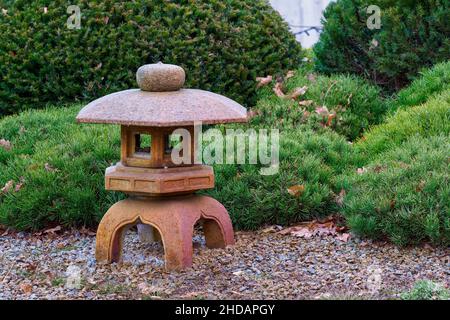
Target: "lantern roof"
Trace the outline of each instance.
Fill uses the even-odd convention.
[[[137,81],[140,89],[130,89],[107,95],[91,102],[80,111],[77,117],[77,122],[84,123],[104,123],[126,125],[159,127],[172,126],[190,126],[197,122],[204,124],[212,124],[236,122],[247,122],[247,112],[245,108],[236,102],[219,94],[197,89],[182,89],[185,78],[184,70],[179,66],[157,63],[159,64],[144,65],[137,71]]]

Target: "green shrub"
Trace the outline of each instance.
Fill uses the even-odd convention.
[[[121,157],[118,126],[80,125],[75,123],[74,118],[80,107],[74,106],[67,109],[62,108],[39,111],[28,111],[16,116],[9,116],[0,121],[0,137],[11,142],[11,149],[0,148],[0,184],[2,188],[9,181],[14,181],[11,189],[0,195],[0,223],[20,229],[39,229],[53,223],[70,226],[83,225],[95,225],[111,205],[121,197],[121,193],[108,192],[104,190],[104,169]],[[236,228],[252,229],[266,223],[287,223],[329,214],[336,209],[334,189],[334,180],[353,159],[352,146],[337,134],[327,129],[317,132],[304,128],[296,131],[285,130],[280,133],[280,166],[278,175],[264,176],[259,173],[260,166],[250,165],[215,165],[216,189],[206,192],[224,203],[231,215]],[[286,189],[295,185],[304,185],[304,191],[293,197]],[[252,123],[248,127],[244,125],[234,125],[239,128],[258,128]]]
[[[330,128],[352,140],[360,136],[370,125],[380,123],[387,108],[385,101],[380,96],[380,92],[378,88],[357,77],[341,75],[326,76],[308,73],[308,68],[302,68],[296,72],[295,76],[287,81],[284,91],[289,94],[297,87],[307,86],[308,88],[305,95],[301,96],[302,101],[312,100],[312,104],[308,106],[300,106],[297,101],[277,97],[272,90],[274,83],[260,90],[258,103],[255,107],[256,116],[253,122],[259,124],[280,126],[291,129],[300,127],[306,124],[317,128],[327,123],[328,117],[324,115],[320,115],[316,112],[317,108],[325,106],[331,114],[335,112],[336,116],[331,122]]]
[[[383,238],[387,237],[396,244],[403,245],[425,241],[446,245],[450,245],[450,173],[449,166],[450,134],[444,134],[433,137],[423,137],[419,135],[415,135],[402,144],[376,156],[365,168],[368,172],[360,173],[354,173],[343,178],[341,185],[347,192],[342,210],[348,224],[353,231],[361,235],[376,238]]]
[[[370,159],[382,152],[398,145],[407,140],[414,135],[418,135],[426,137],[442,134],[446,135],[450,134],[450,89],[431,99],[425,104],[402,110],[400,110],[395,114],[388,118],[386,122],[371,129],[356,146],[358,150]]]
[[[433,282],[429,280],[420,280],[415,283],[413,288],[408,292],[401,294],[401,299],[406,300],[450,300],[450,294],[449,290],[442,285]]]
[[[117,193],[105,192],[104,187],[104,170],[119,156],[120,140],[118,128],[113,126],[91,125],[79,125],[75,123],[74,118],[81,107],[75,106],[65,109],[61,108],[35,112],[29,111],[13,117],[6,117],[0,121],[0,137],[11,142],[11,149],[0,148],[0,183],[2,187],[12,180],[13,184],[9,191],[0,192],[0,223],[9,225],[19,229],[39,229],[53,223],[68,225],[95,225],[106,211],[121,195]]]
[[[324,28],[319,41],[313,49],[317,58],[316,68],[320,71],[327,73],[351,73],[364,76],[390,91],[401,88],[413,79],[422,68],[431,66],[436,63],[448,60],[450,53],[450,10],[448,1],[442,0],[339,0],[329,5],[324,13]],[[381,10],[381,29],[368,30],[367,21],[370,16],[367,12],[368,5],[378,5]]]
[[[207,193],[222,202],[228,210],[236,227],[244,229],[254,229],[265,224],[287,224],[311,219],[337,212],[337,206],[335,200],[335,179],[347,166],[355,161],[351,146],[345,139],[330,130],[324,129],[319,132],[304,128],[300,130],[281,130],[280,135],[280,159],[279,174],[266,176],[260,174],[258,165],[215,165],[216,188]],[[290,195],[287,189],[293,186],[304,186],[304,191],[297,196]]]
[[[17,112],[26,108],[38,108],[50,103],[94,98],[125,88],[136,87],[135,72],[142,64],[160,61],[182,65],[187,73],[187,86],[205,89],[224,94],[242,103],[252,104],[255,90],[255,77],[283,71],[298,65],[302,57],[301,48],[280,16],[263,0],[178,0],[94,1],[82,0],[75,2],[81,9],[81,29],[68,29],[66,23],[70,15],[66,11],[71,2],[62,0],[18,0],[13,2],[0,1],[0,6],[7,8],[7,14],[0,14],[0,26],[2,37],[0,44],[0,116]]]
[[[413,81],[412,84],[398,93],[390,108],[390,111],[396,111],[398,108],[416,106],[424,103],[433,96],[450,90],[450,61],[440,63],[422,72],[420,77]]]

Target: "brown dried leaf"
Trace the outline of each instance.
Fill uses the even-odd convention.
[[[260,88],[265,86],[272,82],[273,78],[273,77],[269,75],[270,76],[264,77],[257,77],[256,80],[258,83],[257,88]]]
[[[292,186],[287,189],[288,193],[295,197],[299,196],[303,193],[305,189],[304,185],[295,185],[293,186]]]
[[[311,82],[314,82],[312,83],[316,82],[316,75],[313,73],[311,73],[307,75],[307,79]]]
[[[56,227],[48,229],[43,232],[46,234],[54,234],[62,229],[61,226],[56,226]]]
[[[351,235],[348,233],[343,233],[341,234],[337,236],[336,235],[336,239],[337,239],[344,242],[348,242],[349,238],[350,240]]]
[[[310,231],[309,228],[303,227],[299,228],[296,228],[298,229],[292,231],[291,234],[294,236],[305,238],[307,239],[312,237],[314,235],[313,232]]]
[[[53,167],[48,163],[45,163],[44,167],[46,171],[51,172],[57,172],[58,170]]]
[[[357,174],[361,175],[367,172],[367,169],[364,167],[360,168],[357,169]]]
[[[274,87],[273,90],[275,94],[279,97],[285,97],[285,95],[282,89],[282,84],[281,82],[277,82]]]
[[[11,145],[10,141],[4,139],[0,139],[0,147],[3,148],[8,151],[11,150]]]
[[[299,105],[302,106],[311,106],[309,105],[313,104],[314,101],[312,100],[301,100],[303,101],[299,101]]]
[[[82,235],[83,234],[90,236],[95,236],[96,234],[96,232],[90,230],[83,226],[79,231]]]
[[[335,201],[339,206],[342,206],[344,202],[345,194],[346,196],[346,191],[343,189],[341,189],[340,193],[336,196]]]
[[[8,193],[12,188],[14,184],[14,181],[13,180],[9,180],[4,186],[1,190],[1,193]]]
[[[425,183],[427,183],[423,180],[419,181],[421,182],[416,186],[416,192],[421,192],[425,186]]]
[[[30,294],[32,291],[32,285],[30,283],[26,282],[22,282],[19,286],[22,291],[26,294]]]
[[[261,230],[261,233],[274,233],[279,231],[281,227],[277,225],[273,225],[275,226],[270,226],[265,228]]]
[[[295,71],[291,70],[289,70],[286,75],[285,78],[285,80],[287,80],[291,78],[295,75]]]
[[[307,86],[302,86],[304,87],[299,87],[295,88],[293,92],[286,96],[286,98],[292,99],[296,99],[296,98],[305,94],[308,88]]]
[[[336,114],[334,113],[330,114],[329,113],[325,126],[328,127],[331,125],[332,121],[336,116]]]
[[[323,116],[328,116],[330,114],[328,108],[325,106],[320,106],[322,107],[317,107],[315,110],[316,113]]]

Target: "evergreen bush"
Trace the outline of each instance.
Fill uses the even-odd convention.
[[[187,86],[221,93],[249,106],[254,102],[255,78],[270,73],[282,72],[298,65],[302,58],[301,48],[278,13],[265,0],[145,0],[127,1],[105,0],[100,1],[82,0],[76,2],[81,11],[81,29],[68,29],[67,24],[70,14],[66,12],[72,1],[60,0],[28,0],[6,1],[2,0],[0,6],[7,11],[0,15],[0,117],[29,108],[36,108],[67,101],[91,99],[119,90],[136,86],[135,73],[139,66],[160,61],[181,65],[187,72]]]
[[[314,51],[317,58],[315,67],[320,71],[326,73],[350,73],[363,76],[384,87],[388,92],[392,92],[403,87],[416,77],[420,70],[442,61],[448,60],[450,56],[450,3],[444,0],[338,0],[329,4],[324,13],[324,28],[319,41],[314,47]],[[368,20],[373,12],[367,13],[369,5],[377,5],[381,11],[381,27],[370,30],[367,25]]]

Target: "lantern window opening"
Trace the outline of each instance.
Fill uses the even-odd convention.
[[[143,158],[150,159],[151,157],[151,149],[152,139],[150,134],[149,133],[145,133],[137,132],[139,133],[134,133],[134,141],[135,141],[133,157]]]
[[[174,148],[179,148],[182,146],[183,140],[183,136],[179,134],[166,134],[164,137],[165,144],[164,151],[166,155],[170,155],[172,152]],[[183,151],[184,150],[181,150],[181,154]]]

